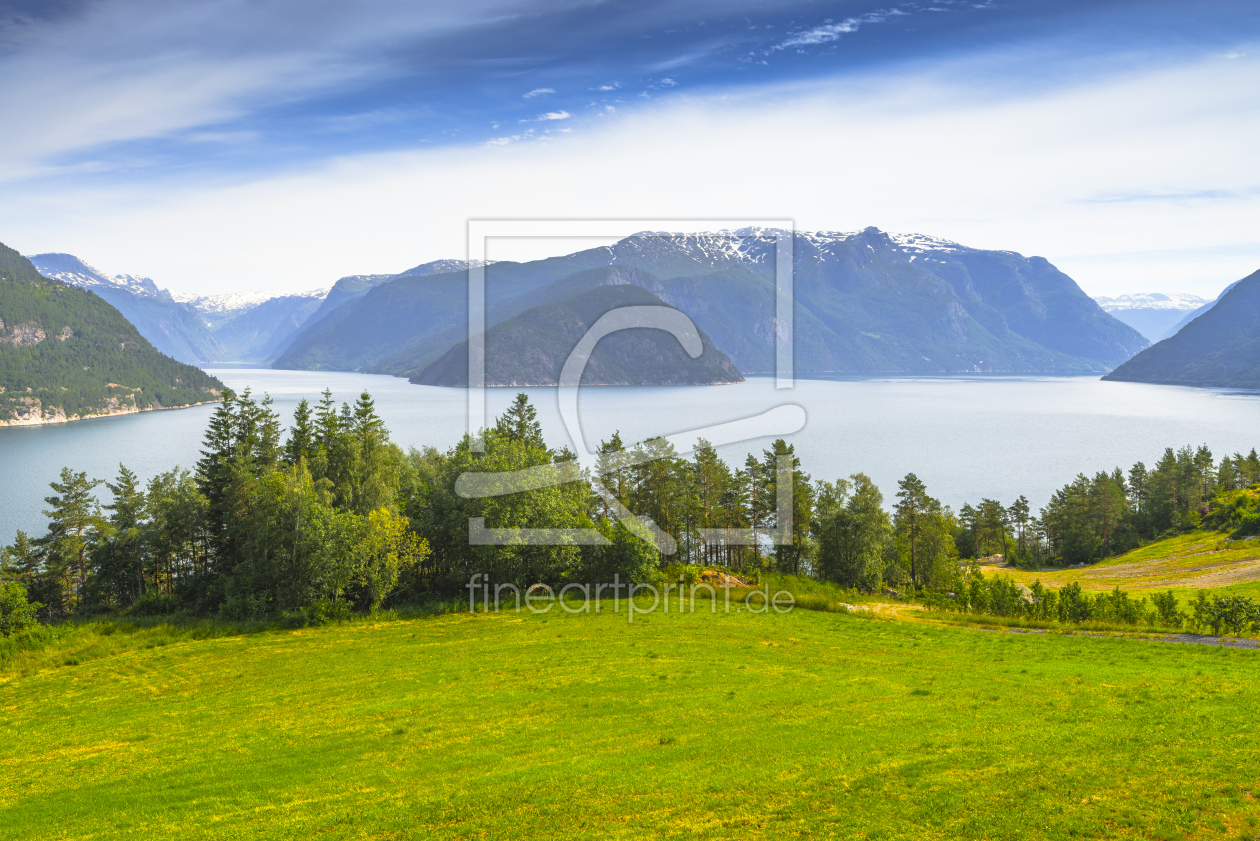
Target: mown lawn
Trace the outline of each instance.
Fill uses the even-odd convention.
[[[181,641],[17,676],[0,681],[0,835],[15,838],[323,838],[856,837],[881,838],[1258,837],[1260,774],[1260,659],[1256,652],[1119,639],[984,631],[798,610],[788,615],[652,615],[627,624],[624,615],[463,615]]]

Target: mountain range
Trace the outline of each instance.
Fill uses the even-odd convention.
[[[1145,350],[1118,367],[1103,379],[1107,380],[1205,387],[1260,389],[1260,270],[1232,285],[1200,315],[1192,319],[1174,335]]]
[[[169,408],[216,400],[224,385],[198,369],[161,354],[120,311],[94,290],[42,276],[30,262],[15,251],[0,244],[0,425],[36,424],[159,408]],[[144,279],[134,279],[130,281],[144,287]]]
[[[1105,312],[1068,277],[1043,258],[971,248],[929,236],[892,234],[869,228],[854,233],[792,232],[794,289],[795,371],[800,375],[888,372],[931,374],[965,372],[1104,373],[1149,344],[1138,332]],[[612,245],[526,263],[505,261],[486,266],[486,324],[490,328],[537,307],[558,304],[600,286],[634,284],[688,315],[743,375],[773,372],[778,331],[774,316],[776,230],[748,229],[701,234],[644,233]],[[363,371],[417,377],[467,338],[467,277],[464,271],[405,274],[369,284],[304,327],[272,365],[278,368]]]
[[[1138,293],[1112,297],[1095,297],[1096,302],[1108,313],[1137,330],[1151,342],[1156,342],[1176,332],[1175,326],[1180,324],[1188,313],[1200,310],[1210,302],[1198,296],[1186,294]]]

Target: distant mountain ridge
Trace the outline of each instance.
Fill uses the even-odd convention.
[[[114,305],[162,352],[187,363],[199,365],[218,363],[271,361],[285,349],[302,328],[319,321],[347,301],[360,297],[374,286],[401,277],[414,277],[467,269],[469,261],[444,259],[421,264],[396,274],[358,275],[341,278],[333,287],[298,293],[262,291],[205,295],[173,294],[161,288],[150,278],[127,275],[107,275],[70,253],[47,253],[28,257],[42,275],[94,291]]]
[[[116,308],[162,353],[187,364],[200,365],[223,357],[226,353],[209,328],[192,309],[176,301],[168,291],[159,288],[151,278],[128,275],[108,276],[73,255],[62,253],[44,253],[27,258],[41,275],[75,286],[91,290]]]
[[[889,234],[872,227],[859,232],[792,232],[795,294],[795,366],[797,375],[882,372],[937,373],[988,371],[1039,373],[1103,373],[1149,344],[1138,332],[1106,313],[1068,277],[1042,258],[969,248],[946,240],[917,234]],[[779,332],[774,320],[776,231],[748,229],[698,234],[646,232],[607,246],[529,263],[499,262],[485,268],[488,327],[555,299],[562,286],[572,296],[608,280],[580,279],[585,271],[613,266],[641,271],[624,279],[688,314],[743,374],[772,372]],[[273,367],[364,371],[414,376],[466,336],[467,276],[465,271],[414,277],[404,275],[378,283],[303,329]]]
[[[494,325],[485,334],[485,383],[490,386],[536,386],[557,384],[567,359],[587,330],[609,311],[630,306],[666,307],[659,298],[637,285],[615,284],[595,286],[562,301],[537,306]],[[701,333],[702,354],[692,359],[673,335],[658,329],[638,328],[608,335],[597,344],[582,372],[582,385],[693,385],[743,382],[742,377],[728,357],[714,347],[708,337]],[[465,387],[468,382],[468,343],[466,339],[452,347],[409,380],[416,384]],[[613,273],[619,269],[608,268],[594,271]]]
[[[1171,327],[1181,321],[1186,313],[1199,309],[1209,302],[1199,296],[1187,294],[1137,293],[1113,297],[1101,296],[1094,298],[1104,310],[1140,332],[1151,342],[1156,342],[1165,337]]]
[[[1143,351],[1106,376],[1106,380],[1204,387],[1260,389],[1260,270],[1232,285],[1204,313],[1193,319],[1172,336]]]
[[[0,244],[0,425],[40,424],[160,408],[170,408],[217,400],[224,385],[200,370],[159,353],[119,311],[94,290],[41,275],[31,263],[15,251]]]

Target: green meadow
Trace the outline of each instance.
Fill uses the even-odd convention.
[[[417,619],[359,620],[312,629],[209,633],[166,626],[87,625],[8,661],[0,685],[0,835],[7,838],[612,838],[839,837],[876,838],[1260,838],[1260,654],[1249,650],[1050,633],[1013,633],[829,612],[650,614],[628,622],[605,607],[602,614],[453,614]]]

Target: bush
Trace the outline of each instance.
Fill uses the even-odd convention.
[[[28,601],[25,587],[18,581],[0,582],[0,635],[5,637],[22,632],[38,624],[36,613],[42,605]]]
[[[177,600],[172,596],[152,592],[147,592],[134,602],[129,610],[132,616],[163,616],[175,613],[178,608]]]
[[[1209,598],[1204,591],[1199,591],[1193,605],[1193,617],[1195,625],[1202,629],[1210,629],[1213,634],[1236,634],[1248,631],[1260,631],[1260,606],[1247,596],[1226,596],[1214,595]]]
[[[1171,590],[1163,594],[1156,594],[1152,596],[1152,602],[1157,615],[1159,624],[1168,627],[1179,628],[1184,624],[1186,617],[1184,613],[1180,611],[1176,598]]]

